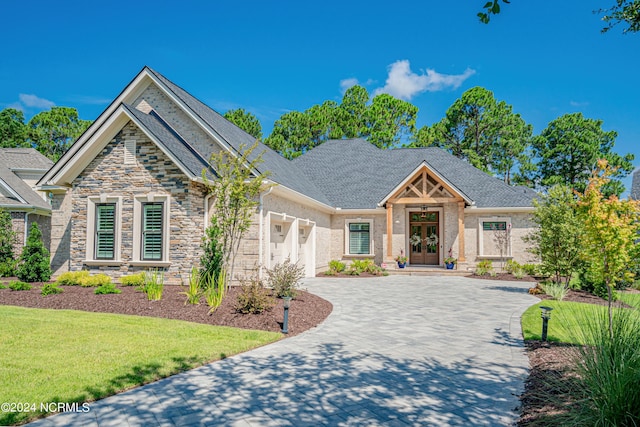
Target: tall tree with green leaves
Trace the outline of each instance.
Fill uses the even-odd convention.
[[[91,121],[80,119],[76,109],[68,107],[52,107],[50,111],[44,111],[39,113],[32,117],[27,124],[29,141],[41,153],[52,160],[57,161],[66,151],[74,140],[78,138],[88,127],[91,123]]]
[[[232,154],[224,150],[211,156],[210,165],[217,177],[213,180],[209,180],[203,170],[203,177],[209,193],[213,200],[213,212],[210,228],[206,234],[208,239],[216,238],[217,242],[205,242],[205,246],[214,247],[212,256],[216,256],[218,250],[222,255],[222,270],[227,273],[226,280],[233,280],[234,262],[243,236],[248,232],[253,220],[253,216],[258,205],[260,192],[265,189],[264,181],[267,177],[268,173],[257,173],[258,166],[262,161],[262,152],[254,156],[258,141],[250,147],[241,146],[239,155]],[[213,259],[205,261],[205,265],[209,261],[209,266],[214,265],[217,261]]]
[[[378,94],[370,100],[367,90],[359,85],[347,89],[341,104],[329,100],[315,105],[303,112],[293,111],[286,113],[275,122],[272,132],[264,143],[288,158],[294,158],[330,139],[351,138],[363,138],[381,148],[389,148],[397,145],[413,133],[418,109],[409,103],[386,94]]]
[[[223,116],[226,119],[233,123],[257,139],[262,139],[262,127],[260,122],[255,115],[240,108],[226,111]]]
[[[23,112],[13,108],[6,108],[0,112],[0,147],[4,148],[27,147],[30,145],[27,141],[27,127],[24,122],[25,120]]]
[[[30,228],[26,244],[23,249],[21,254],[19,263],[16,272],[18,279],[27,282],[40,282],[49,281],[51,274],[49,252],[44,245],[42,238],[42,234],[36,222],[33,222]]]
[[[613,300],[613,289],[618,282],[629,279],[630,272],[629,267],[632,263],[632,257],[636,254],[635,242],[640,231],[640,224],[637,220],[640,216],[640,201],[628,200],[621,200],[615,195],[611,195],[607,199],[603,193],[607,183],[615,173],[615,168],[611,167],[605,159],[601,159],[592,173],[584,193],[580,194],[577,202],[579,217],[584,233],[582,253],[592,277],[606,285],[608,295],[609,335],[613,336],[612,304]]]
[[[3,209],[0,209],[0,276],[5,276],[4,272],[9,272],[13,269],[15,262],[14,245],[16,242],[16,233],[13,227],[11,216],[9,212]]]
[[[564,284],[567,288],[572,277],[579,269],[582,261],[581,257],[582,239],[582,223],[577,214],[577,204],[574,195],[569,187],[562,185],[557,185],[552,188],[538,200],[534,200],[535,209],[531,219],[535,225],[534,230],[523,239],[530,244],[529,251],[539,259],[544,273],[550,275],[555,283]]]
[[[532,141],[533,151],[537,161],[537,170],[535,177],[537,185],[543,188],[548,188],[556,184],[562,184],[567,185],[579,192],[584,191],[592,172],[596,167],[599,159],[605,158],[613,169],[612,174],[602,190],[605,195],[615,194],[619,196],[625,190],[621,180],[633,171],[634,154],[618,155],[613,149],[617,135],[616,131],[603,131],[602,126],[602,120],[584,118],[581,113],[573,113],[564,115],[554,120]]]
[[[512,107],[503,101],[496,101],[492,92],[482,87],[474,87],[464,92],[446,112],[445,117],[439,122],[430,127],[423,127],[415,133],[410,147],[436,146],[444,149],[455,156],[466,160],[476,167],[487,172],[494,173],[503,178],[507,183],[511,183],[516,167],[528,168],[529,159],[527,154],[533,129],[517,114],[513,113]]]

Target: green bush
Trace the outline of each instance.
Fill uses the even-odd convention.
[[[505,272],[514,274],[513,273],[517,270],[523,269],[522,268],[522,266],[516,261],[512,260],[508,260],[506,263],[504,268]]]
[[[156,269],[148,271],[144,272],[144,283],[142,287],[143,292],[147,295],[148,300],[152,301],[161,300],[164,286],[164,272]]]
[[[17,279],[28,282],[44,282],[49,280],[51,276],[49,253],[42,241],[42,235],[37,223],[33,222],[29,232],[26,245],[23,249],[16,272]]]
[[[0,284],[0,289],[6,289],[7,287],[5,284],[1,283]]]
[[[119,279],[122,286],[132,286],[143,287],[145,280],[145,272],[140,272],[135,274],[123,276]]]
[[[478,275],[485,275],[494,273],[495,276],[495,274],[494,269],[491,260],[483,260],[478,263],[476,267],[475,274]]]
[[[45,296],[53,294],[58,294],[63,292],[63,288],[62,290],[56,283],[47,283],[42,286],[41,291],[41,296]]]
[[[111,282],[107,283],[104,283],[100,285],[94,290],[94,294],[120,294],[121,290],[115,287],[117,286]]]
[[[335,273],[332,275],[343,272],[346,268],[346,264],[344,262],[337,260],[331,260],[329,263],[329,271]]]
[[[17,264],[15,260],[10,260],[0,263],[0,277],[12,277],[16,275],[16,264]]]
[[[523,264],[522,267],[526,274],[530,276],[535,276],[539,274],[540,270],[540,269],[539,265],[530,263],[526,263],[528,264]]]
[[[28,283],[22,281],[16,280],[15,281],[11,281],[8,286],[10,290],[17,291],[29,290],[33,287]]]
[[[269,291],[265,289],[260,281],[257,277],[255,277],[241,285],[241,291],[238,295],[235,307],[235,311],[245,314],[259,314],[270,309],[274,306],[275,302],[273,297],[269,295]]]
[[[290,297],[295,298],[296,294],[296,290],[299,286],[300,280],[305,276],[304,267],[300,267],[295,263],[291,263],[289,259],[287,259],[282,263],[278,263],[271,269],[267,270],[267,285],[272,288],[275,296],[279,298],[286,297]]]
[[[111,283],[111,278],[104,274],[97,274],[91,277],[89,275],[79,278],[78,282],[80,286],[85,287],[96,287],[104,285],[107,285]]]
[[[69,272],[65,272],[59,275],[55,282],[59,285],[70,286],[76,286],[80,285],[81,278],[89,277],[90,275],[89,271],[81,270],[82,271]]]

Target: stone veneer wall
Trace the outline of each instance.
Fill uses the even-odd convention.
[[[201,153],[205,154],[220,151],[219,146],[213,142],[211,138],[179,107],[170,100],[165,93],[160,90],[156,85],[152,84],[132,103],[139,110],[148,113],[153,109],[183,138]]]
[[[129,122],[73,182],[70,202],[72,210],[69,244],[70,270],[88,269],[93,272],[102,272],[116,278],[122,275],[134,273],[149,267],[131,265],[133,246],[133,215],[134,197],[151,193],[170,196],[170,266],[166,269],[165,280],[169,283],[179,283],[181,278],[186,278],[192,266],[199,263],[204,225],[204,187],[191,181],[141,130]],[[86,242],[88,197],[101,195],[122,197],[121,265],[95,266],[87,265],[83,262],[86,258]],[[124,139],[136,139],[136,164],[124,165]],[[64,246],[64,239],[60,239],[58,246]]]

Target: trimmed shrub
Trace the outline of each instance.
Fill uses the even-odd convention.
[[[122,286],[132,286],[143,287],[145,280],[145,272],[140,272],[135,274],[123,276],[119,279]]]
[[[16,281],[11,281],[8,286],[10,290],[17,291],[29,290],[33,287],[30,284],[23,281],[15,280]]]
[[[114,284],[110,282],[108,283],[104,283],[99,286],[94,290],[94,294],[120,294],[121,290],[117,288],[116,288],[115,284]]]
[[[7,261],[0,263],[0,277],[12,277],[16,275],[16,269],[17,261],[13,260],[7,260]]]
[[[79,286],[82,280],[90,276],[90,271],[82,270],[80,271],[70,272],[66,272],[59,275],[56,281],[57,285],[74,286]]]
[[[53,294],[58,294],[63,292],[63,288],[62,290],[56,283],[47,283],[42,286],[41,291],[41,296],[45,296]]]
[[[49,253],[42,241],[42,235],[37,223],[33,222],[27,240],[27,244],[23,249],[19,264],[16,273],[17,279],[28,282],[41,282],[48,281],[51,276]]]
[[[517,262],[513,260],[508,260],[506,263],[504,268],[505,272],[509,273],[513,273],[517,270],[521,270],[522,266]]]
[[[96,274],[98,275],[82,277],[79,280],[79,285],[83,287],[96,287],[104,285],[107,285],[111,283],[111,278],[104,274]]]

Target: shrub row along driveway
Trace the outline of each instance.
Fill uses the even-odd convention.
[[[242,426],[285,425],[511,425],[517,418],[518,398],[528,371],[528,362],[522,343],[519,318],[523,311],[539,300],[527,294],[528,283],[481,280],[458,277],[420,277],[391,276],[371,279],[314,278],[304,282],[307,289],[334,303],[334,311],[322,325],[303,334],[93,403],[89,413],[66,413],[33,423],[43,425],[226,425]]]

